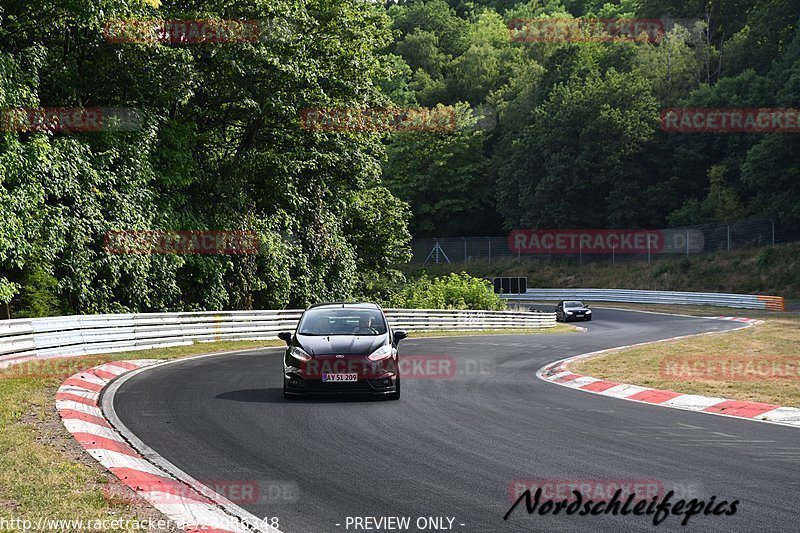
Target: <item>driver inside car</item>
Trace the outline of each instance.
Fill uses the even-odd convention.
[[[359,323],[358,327],[354,328],[353,333],[356,334],[371,334],[373,335],[379,333],[372,326],[372,317],[368,315],[363,315],[359,317]]]

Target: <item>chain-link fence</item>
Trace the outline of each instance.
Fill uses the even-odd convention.
[[[423,238],[412,240],[413,263],[448,263],[516,260],[572,263],[649,261],[676,256],[690,256],[705,253],[763,247],[781,243],[800,241],[800,229],[761,220],[745,220],[731,222],[658,230],[516,230],[506,236],[490,237]]]

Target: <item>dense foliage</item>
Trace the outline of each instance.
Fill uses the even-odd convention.
[[[380,184],[383,143],[377,134],[339,134],[311,132],[300,128],[300,110],[308,107],[381,105],[388,102],[374,81],[388,77],[389,65],[377,51],[391,42],[388,18],[381,8],[356,0],[202,0],[190,2],[144,2],[140,0],[4,0],[0,6],[0,108],[71,107],[133,108],[142,112],[143,124],[139,131],[39,132],[0,131],[0,302],[11,301],[13,316],[122,311],[217,309],[301,306],[311,301],[356,297],[408,255],[407,206]],[[258,255],[113,255],[102,249],[106,231],[150,230],[245,230],[257,232],[261,245]],[[104,24],[111,19],[234,19],[262,21],[262,36],[257,42],[211,43],[176,45],[156,43],[108,43],[104,37]]]
[[[489,281],[479,278],[475,278],[463,272],[459,274],[452,273],[448,275],[431,279],[424,275],[418,279],[405,285],[396,293],[392,295],[391,305],[397,308],[420,309],[455,309],[500,310],[506,309],[505,301],[495,294]]]
[[[660,130],[659,110],[669,108],[800,107],[800,8],[796,0],[565,0],[493,1],[427,0],[392,3],[388,9],[397,35],[388,51],[396,64],[404,61],[403,78],[394,85],[406,89],[405,99],[422,105],[467,103],[479,114],[495,117],[478,129],[431,142],[406,136],[392,139],[384,176],[391,188],[413,208],[412,233],[416,236],[485,236],[520,227],[638,228],[702,223],[754,216],[791,225],[800,223],[800,135],[790,133],[680,134]],[[576,17],[601,18],[662,18],[668,31],[660,42],[517,42],[509,37],[508,23],[517,19]]]

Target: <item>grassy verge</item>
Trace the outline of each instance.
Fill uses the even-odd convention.
[[[800,407],[800,380],[795,369],[795,378],[776,377],[769,372],[755,379],[731,379],[716,372],[710,373],[697,372],[689,376],[670,371],[664,364],[677,359],[693,364],[699,361],[720,368],[724,365],[751,363],[756,366],[760,359],[777,360],[786,369],[797,368],[798,348],[800,344],[800,318],[771,318],[763,324],[737,331],[651,345],[615,352],[571,365],[571,370],[577,373],[615,381],[680,392],[769,403],[785,406]]]
[[[785,318],[797,318],[800,314],[796,311],[779,312],[763,310],[730,308],[726,307],[694,305],[654,304],[615,302],[606,302],[582,300],[594,310],[608,308],[671,314],[696,316],[701,317],[712,317],[727,316],[766,319]],[[554,309],[556,302],[531,301],[526,303],[528,307],[549,311]]]
[[[755,318],[764,319],[787,318],[798,317],[798,312],[778,312],[762,310],[748,309],[741,309],[713,306],[689,305],[646,304],[615,302],[587,302],[594,308],[603,308],[601,307],[635,310],[684,315],[715,317],[724,316]]]
[[[531,328],[509,329],[487,330],[465,331],[441,331],[409,332],[409,338],[451,337],[456,336],[491,335],[507,335],[530,334],[541,334],[564,333],[575,332],[579,331],[575,326],[559,323],[554,328]]]
[[[153,350],[25,363],[0,371],[0,472],[0,518],[36,520],[40,519],[129,520],[160,519],[159,514],[142,501],[130,502],[123,499],[104,498],[104,488],[114,487],[112,494],[119,494],[125,489],[86,454],[61,424],[54,403],[56,390],[63,380],[76,372],[108,361],[150,358],[169,359],[217,351],[242,349],[282,344],[278,341],[256,341],[207,343]]]
[[[127,490],[85,453],[64,428],[55,409],[55,392],[64,379],[81,370],[110,361],[138,359],[173,359],[206,353],[283,345],[283,341],[238,341],[206,343],[159,349],[21,363],[0,371],[0,473],[0,518],[36,520],[40,518],[72,520],[131,520],[160,519],[159,513],[140,500],[129,501],[123,498],[105,498],[104,494],[122,494]],[[558,328],[416,333],[411,336],[425,337],[451,335],[546,333],[575,331],[560,324]],[[124,531],[109,527],[106,531]]]

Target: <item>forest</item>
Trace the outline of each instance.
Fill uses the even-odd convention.
[[[438,237],[499,235],[514,228],[661,228],[755,217],[794,225],[800,222],[800,137],[794,133],[675,133],[661,129],[660,111],[677,108],[797,108],[800,104],[800,3],[787,0],[669,0],[486,2],[433,1],[391,5],[387,10],[398,33],[389,55],[405,74],[390,92],[411,105],[467,104],[477,116],[488,115],[483,128],[433,140],[407,134],[391,139],[384,179],[392,191],[411,205],[413,236]],[[659,19],[665,32],[660,39],[574,42],[520,42],[509,38],[509,28],[517,21],[548,19]]]
[[[800,108],[800,7],[792,0],[463,1],[434,0],[378,3],[359,0],[0,0],[0,5],[0,110],[51,108],[133,110],[135,127],[66,131],[25,130],[4,124],[0,138],[0,299],[12,318],[78,313],[239,309],[300,307],[314,301],[360,298],[380,299],[404,278],[394,267],[408,260],[410,237],[501,235],[514,228],[648,228],[755,217],[800,224],[800,136],[790,133],[675,133],[660,128],[660,111],[675,108]],[[452,131],[320,131],[303,127],[303,110],[322,108],[429,108],[448,105],[459,119]],[[109,232],[228,230],[258,235],[258,254],[111,254],[103,246]],[[108,36],[109,21],[212,20],[258,21],[259,38],[230,42],[121,42]],[[665,30],[661,38],[538,42],[513,37],[518,20],[660,19]]]

